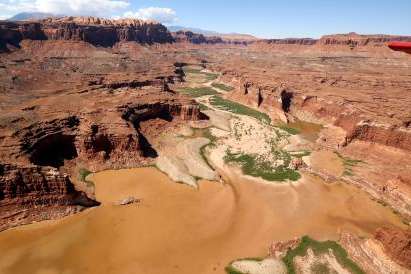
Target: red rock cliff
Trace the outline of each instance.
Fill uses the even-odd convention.
[[[387,42],[394,41],[411,41],[411,37],[409,36],[382,35],[362,35],[352,32],[353,33],[344,34],[326,35],[322,37],[318,41],[318,45],[337,45],[354,46],[352,47],[361,46],[369,46],[382,45]]]
[[[0,231],[10,227],[34,221],[65,216],[72,213],[77,212],[86,207],[95,206],[99,203],[90,199],[83,193],[75,190],[67,174],[61,173],[56,168],[35,166],[27,167],[22,167],[6,164],[0,164]]]
[[[169,43],[173,42],[173,38],[167,28],[161,24],[155,22],[136,20],[108,20],[92,17],[65,17],[61,18],[51,18],[37,21],[27,22],[0,22],[0,51],[6,51],[10,47],[19,47],[19,43],[24,39],[39,40],[60,40],[83,41],[96,46],[111,47],[119,42],[128,41],[133,41],[146,44],[161,43]]]

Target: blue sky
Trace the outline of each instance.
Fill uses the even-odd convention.
[[[87,0],[0,0],[0,17],[5,18],[10,15],[18,12],[31,10],[58,13],[64,12],[73,15],[96,15],[108,17],[137,17],[147,19],[153,18],[161,21],[166,24],[195,27],[222,32],[233,32],[254,34],[259,37],[267,38],[272,37],[318,37],[324,34],[343,33],[354,31],[360,33],[379,33],[411,35],[411,0],[384,1],[380,0],[318,0],[314,1],[300,0],[279,1],[275,0],[246,1],[236,0],[210,0],[204,1],[182,0]]]

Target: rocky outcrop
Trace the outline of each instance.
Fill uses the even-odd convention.
[[[363,49],[365,48],[369,50],[368,54],[373,54],[373,50],[377,52],[377,54],[381,54],[388,50],[386,44],[393,41],[411,41],[411,36],[380,35],[360,35],[356,33],[350,33],[346,34],[336,34],[323,36],[319,39],[305,38],[266,39],[264,39],[253,41],[248,41],[247,45],[251,45],[251,48],[258,50],[275,50],[286,51],[286,52],[298,50],[299,47],[304,50],[309,50],[315,52],[340,51],[338,52],[350,51],[356,49]]]
[[[165,120],[170,120],[174,117],[178,117],[184,120],[198,120],[201,116],[199,106],[193,102],[191,104],[183,105],[178,103],[174,104],[158,102],[143,104],[129,104],[118,108],[122,113],[122,117],[126,120],[131,122],[136,125],[142,121],[157,118],[161,118]]]
[[[401,264],[399,264],[398,258],[393,257],[387,250],[377,237],[377,239],[371,238],[361,238],[352,234],[347,232],[343,232],[340,239],[340,243],[346,250],[348,254],[361,268],[366,273],[374,274],[385,273],[407,273],[410,271]]]
[[[375,123],[364,121],[363,120],[356,123],[354,127],[343,127],[347,132],[347,143],[356,140],[360,140],[375,143],[381,144],[407,150],[411,150],[411,130],[403,127],[394,127],[387,125],[379,125]],[[340,123],[335,123],[338,125]]]
[[[200,44],[207,45],[233,45],[246,46],[255,42],[258,39],[251,39],[245,35],[244,37],[241,35],[231,35],[211,36],[207,36],[202,34],[194,33],[190,31],[180,31],[174,32],[172,34],[175,42],[180,43],[187,43],[197,45],[202,45]]]
[[[268,39],[256,41],[255,44],[257,45],[260,43],[270,45],[312,45],[316,44],[318,40],[310,38],[286,38],[284,39]]]
[[[399,264],[406,268],[411,269],[411,230],[404,230],[397,228],[390,228],[386,227],[384,228],[380,228],[375,232],[375,238],[383,244],[385,252],[395,261]]]
[[[58,169],[50,167],[30,166],[18,166],[7,164],[0,164],[0,231],[15,226],[31,222],[54,218],[61,217],[77,212],[85,208],[98,205],[99,203],[90,199],[82,192],[75,190],[74,186],[67,174],[61,173]]]
[[[219,44],[224,43],[223,39],[221,37],[213,36],[205,36],[201,34],[194,33],[190,31],[180,31],[172,33],[172,34],[175,41],[181,43],[203,44]]]
[[[326,35],[322,37],[318,41],[318,45],[328,45],[347,46],[356,47],[361,46],[359,47],[368,46],[379,46],[383,45],[388,42],[395,41],[411,41],[411,37],[409,36],[382,35],[361,35],[354,32],[350,32],[352,33],[344,34]]]
[[[83,41],[91,44],[95,46],[110,47],[114,46],[118,42],[132,41],[143,44],[164,43],[169,43],[173,42],[173,38],[165,26],[155,22],[136,20],[109,20],[92,17],[64,17],[62,18],[52,18],[35,21],[22,22],[0,22],[0,50],[4,52],[10,47],[19,47],[21,41],[26,39],[35,40],[54,40],[77,41]]]

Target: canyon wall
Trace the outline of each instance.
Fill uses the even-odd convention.
[[[381,35],[362,35],[355,33],[350,33],[346,34],[335,34],[322,36],[320,39],[302,38],[271,39],[264,39],[256,41],[251,41],[247,43],[251,48],[259,50],[275,50],[294,51],[301,52],[301,50],[306,50],[322,52],[333,51],[341,51],[364,50],[366,53],[371,54],[375,51],[380,52],[385,50],[388,51],[386,44],[393,41],[411,41],[411,36]]]
[[[277,48],[283,46],[310,46],[323,47],[331,46],[344,47],[351,49],[358,47],[382,47],[386,43],[392,41],[411,41],[411,36],[371,35],[361,35],[354,33],[330,35],[323,36],[319,39],[303,38],[268,39],[242,39],[240,35],[210,36],[206,36],[188,31],[181,31],[170,33],[166,27],[156,22],[133,19],[128,19],[112,20],[95,17],[56,17],[32,21],[19,21],[15,22],[5,21],[0,21],[0,52],[6,52],[15,48],[19,48],[22,40],[52,40],[83,41],[91,44],[95,46],[112,47],[119,42],[133,41],[141,44],[172,43],[208,44],[249,45],[254,48],[263,49]]]
[[[0,231],[15,226],[36,221],[63,217],[80,211],[85,208],[98,205],[99,203],[87,197],[85,193],[76,190],[68,175],[60,172],[56,169],[51,167],[31,166],[18,166],[7,164],[0,164]]]
[[[257,41],[255,42],[256,46],[258,44],[277,45],[315,45],[318,41],[318,40],[310,38],[286,38],[284,39],[268,39]]]
[[[178,32],[171,33],[173,37],[175,42],[182,43],[203,44],[215,44],[224,43],[223,39],[220,37],[215,36],[209,37],[211,36],[205,36],[201,34],[194,33],[190,31],[178,31]]]
[[[356,47],[361,46],[379,46],[383,45],[388,42],[397,41],[411,41],[411,36],[385,35],[361,35],[353,32],[346,34],[342,34],[326,35],[321,37],[318,41],[318,45],[342,45]]]
[[[132,19],[124,20],[108,20],[91,17],[65,17],[63,18],[50,18],[32,22],[28,21],[14,22],[0,22],[0,50],[4,52],[11,47],[18,48],[21,41],[26,39],[35,40],[52,40],[83,41],[89,43],[95,46],[110,47],[114,46],[118,42],[132,41],[143,44],[164,43],[169,43],[173,42],[173,38],[165,26],[155,22],[150,22]]]
[[[238,87],[236,91],[229,96],[234,100],[239,101],[255,108],[259,108],[272,115],[273,118],[284,122],[293,121],[293,117],[304,121],[325,124],[332,124],[345,130],[345,138],[341,140],[336,148],[344,146],[353,141],[358,140],[381,144],[411,151],[411,129],[406,122],[397,125],[379,123],[379,120],[371,120],[363,113],[354,110],[351,106],[341,103],[328,101],[324,98],[316,96],[308,96],[303,94],[284,84],[267,86],[254,81],[236,77],[232,75],[224,73],[222,79],[229,84],[233,84]]]

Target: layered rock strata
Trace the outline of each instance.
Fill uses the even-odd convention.
[[[0,137],[0,230],[27,223],[65,216],[99,203],[93,201],[94,187],[86,178],[87,173],[107,169],[134,167],[152,163],[157,155],[146,137],[154,137],[171,126],[185,121],[206,118],[200,112],[198,104],[190,98],[178,94],[171,89],[183,78],[183,72],[174,58],[155,59],[159,56],[155,46],[150,50],[127,44],[119,43],[114,49],[98,48],[83,42],[45,40],[41,41],[24,41],[20,50],[0,56],[1,70]],[[140,122],[164,120],[161,130],[141,130]],[[138,58],[129,52],[139,51]]]
[[[98,205],[99,203],[87,197],[85,193],[75,189],[73,184],[70,180],[68,174],[60,172],[55,168],[39,166],[19,166],[7,164],[0,164],[0,231],[14,226],[40,220],[46,219],[57,218],[78,212],[85,208]]]
[[[89,43],[95,46],[110,47],[114,46],[117,42],[133,41],[144,44],[163,43],[170,43],[174,41],[166,27],[158,23],[133,19],[123,20],[109,20],[92,17],[64,17],[62,18],[52,18],[29,22],[22,21],[18,22],[0,22],[0,51],[6,51],[11,47],[20,47],[21,40],[52,40],[83,41]]]
[[[181,43],[203,44],[213,44],[224,43],[223,39],[221,37],[213,36],[211,37],[205,36],[201,34],[194,33],[190,31],[179,31],[172,33],[172,34],[175,41]]]
[[[237,53],[229,54],[235,50],[214,48],[206,51],[208,60],[207,66],[209,70],[221,73],[219,81],[235,88],[226,97],[266,113],[275,121],[288,122],[299,120],[325,125],[315,142],[323,148],[339,151],[345,158],[359,161],[352,171],[343,176],[348,181],[364,189],[376,199],[391,206],[405,218],[411,221],[411,209],[409,205],[411,194],[409,153],[411,149],[411,117],[407,106],[411,104],[410,98],[411,86],[408,73],[411,66],[411,60],[408,55],[390,51],[388,48],[381,49],[383,53],[377,57],[366,45],[363,51],[336,56],[335,52],[308,50],[305,45],[296,46],[288,50],[272,52],[244,49],[236,49]]]

